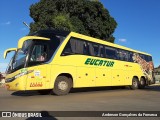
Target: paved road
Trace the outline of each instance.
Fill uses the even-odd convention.
[[[39,95],[36,91],[20,92],[7,91],[3,88],[0,88],[0,111],[160,111],[160,86],[156,85],[158,86],[151,86],[146,88],[142,90],[131,90],[127,88],[111,88],[107,87],[107,88],[85,89],[78,89],[74,90],[69,94],[65,96],[43,95]],[[148,119],[148,120],[151,118],[145,118],[145,120]],[[106,119],[111,119],[115,120],[112,118],[108,118]],[[154,120],[156,119],[160,119],[160,118],[154,118]],[[132,119],[136,119],[134,118],[129,118]],[[93,119],[97,119],[99,118],[95,118]],[[82,120],[84,119],[83,117]]]

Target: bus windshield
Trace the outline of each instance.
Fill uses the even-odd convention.
[[[51,60],[54,53],[57,49],[60,44],[61,46],[61,44],[68,35],[71,32],[62,32],[53,30],[49,31],[47,30],[43,30],[29,35],[30,36],[43,37],[51,39],[49,40],[36,39],[32,39],[32,37],[24,42],[21,49],[21,46],[15,53],[15,54],[11,60],[7,70],[6,73],[11,73],[15,71],[25,67],[29,67],[37,65],[40,65],[45,63]]]
[[[13,69],[17,69],[17,68],[25,66],[24,65],[26,56],[27,56],[25,52],[21,49],[20,48],[17,52],[16,56],[13,63]]]
[[[15,54],[11,60],[7,70],[6,72],[9,72],[14,70],[14,71],[18,69],[23,68],[25,64],[27,55],[32,42],[31,40],[26,40],[28,41],[25,41],[22,48],[17,50],[17,52],[15,52]]]

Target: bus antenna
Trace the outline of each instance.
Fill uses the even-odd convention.
[[[30,29],[29,25],[25,22],[22,23]]]

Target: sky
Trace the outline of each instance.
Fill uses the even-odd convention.
[[[160,64],[160,40],[159,42],[160,36],[160,13],[159,15],[160,7],[160,0],[100,0],[106,9],[107,8],[109,11],[111,16],[115,19],[118,24],[117,28],[115,30],[114,34],[113,34],[116,39],[115,38],[115,43],[121,45],[137,50],[151,54],[153,56],[153,60],[155,67],[159,66]],[[6,49],[11,48],[17,47],[18,40],[22,37],[28,34],[29,30],[23,23],[24,21],[29,24],[33,21],[29,14],[30,14],[29,9],[30,5],[31,5],[39,1],[40,0],[1,0],[0,7],[0,72],[4,72],[11,58],[12,54],[9,54],[5,60],[3,57],[3,53]]]

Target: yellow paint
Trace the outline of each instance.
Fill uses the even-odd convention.
[[[32,39],[37,40],[51,40],[48,38],[35,36],[24,36],[26,37],[22,37],[18,42],[18,49],[22,48],[23,44],[26,40],[34,40]]]
[[[56,55],[55,55],[53,60],[46,64],[44,64],[27,68],[28,72],[30,70],[34,70],[34,72],[30,73],[15,80],[12,82],[6,84],[10,86],[10,90],[30,90],[49,89],[53,89],[56,78],[61,74],[69,74],[72,76],[73,80],[73,87],[75,88],[86,87],[107,86],[114,86],[131,85],[133,76],[137,76],[139,79],[144,75],[141,69],[140,65],[137,64],[137,63],[121,61],[103,58],[83,55],[77,55],[61,56],[61,54],[65,46],[71,37],[82,38],[85,40],[94,42],[119,48],[139,53],[142,53],[146,55],[150,55],[149,54],[142,52],[134,50],[118,45],[94,38],[76,33],[72,32],[71,32],[61,45],[61,46],[57,51]],[[94,66],[86,65],[84,64],[87,58],[105,60],[111,61],[115,62],[113,67],[99,66]],[[22,48],[23,42],[29,39],[46,40],[50,40],[47,38],[31,36],[27,36],[22,38],[21,38],[18,43],[18,48]],[[14,73],[6,75],[8,79],[14,76],[20,72],[20,70],[19,70]],[[30,87],[31,83],[35,84],[39,83],[44,84],[40,87]],[[40,75],[36,77],[36,71],[40,71]],[[15,87],[17,83],[19,83],[18,87]]]
[[[8,83],[6,83],[6,86],[9,86],[9,89],[7,90],[16,90],[14,91],[22,90],[26,90],[26,87],[27,75],[25,75],[23,76],[18,78],[12,82]],[[21,70],[19,70],[15,72],[10,74],[7,74],[6,79],[9,78],[10,78],[17,75],[17,74],[21,73]]]

